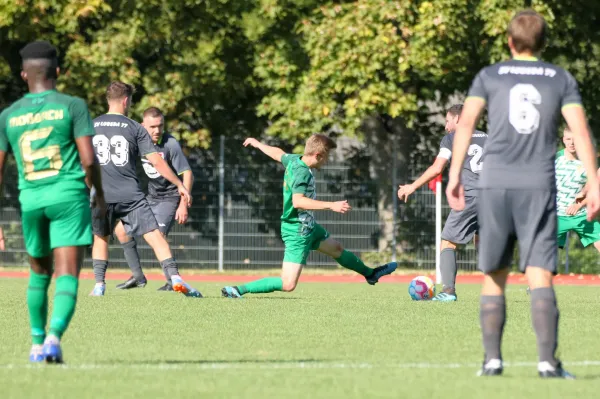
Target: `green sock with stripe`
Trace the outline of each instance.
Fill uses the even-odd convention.
[[[39,345],[43,344],[45,337],[45,329],[47,320],[48,306],[48,299],[47,292],[51,280],[51,276],[42,274],[38,274],[31,270],[30,273],[29,283],[27,291],[27,304],[29,312],[32,341],[33,345]]]
[[[282,279],[279,277],[269,277],[265,278],[251,282],[247,284],[237,287],[241,296],[247,293],[267,293],[277,291],[282,291]]]
[[[355,271],[357,273],[367,277],[371,276],[373,274],[373,270],[367,266],[353,253],[349,251],[344,250],[339,258],[335,259],[340,265],[347,269]]]
[[[50,325],[49,334],[56,336],[60,339],[68,327],[75,310],[77,300],[78,284],[78,278],[71,275],[62,275],[56,279],[56,290],[54,298],[53,310]]]

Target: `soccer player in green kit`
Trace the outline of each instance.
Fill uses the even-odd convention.
[[[281,277],[268,277],[240,286],[227,286],[222,289],[222,296],[232,298],[239,298],[246,293],[267,293],[277,291],[292,292],[295,288],[310,251],[316,250],[335,259],[340,265],[362,275],[370,285],[376,284],[380,278],[395,271],[398,265],[393,262],[372,269],[364,264],[356,255],[344,249],[340,243],[330,237],[328,232],[315,221],[314,210],[330,210],[344,214],[352,209],[347,201],[328,202],[316,200],[315,180],[311,169],[319,169],[327,162],[330,151],[336,148],[335,142],[327,136],[316,134],[307,139],[303,155],[286,154],[282,149],[264,144],[253,138],[247,139],[243,145],[255,147],[276,161],[281,162],[286,169],[283,187],[284,198],[281,231],[285,247]]]
[[[79,274],[84,254],[84,248],[92,244],[92,228],[88,184],[92,185],[96,191],[95,204],[102,211],[105,207],[100,170],[96,164],[92,141],[94,131],[88,109],[83,100],[56,92],[56,81],[59,71],[56,50],[49,42],[38,41],[29,44],[20,51],[23,60],[21,77],[28,83],[29,93],[0,114],[0,180],[2,175],[9,144],[14,154],[18,169],[23,234],[31,268],[27,296],[33,344],[30,353],[30,362],[63,363],[60,341],[73,316],[77,300]],[[54,270],[56,274],[56,288],[49,330],[46,335],[48,304],[48,290]]]

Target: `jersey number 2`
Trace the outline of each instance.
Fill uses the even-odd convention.
[[[32,142],[38,140],[42,140],[49,137],[54,127],[45,127],[24,132],[19,140],[19,144],[24,170],[24,178],[28,181],[34,181],[53,176],[58,175],[63,165],[59,145],[51,145],[35,150],[32,149]],[[49,167],[39,170],[35,170],[34,161],[45,159],[49,160]]]
[[[470,161],[470,167],[473,173],[480,173],[483,167],[483,162],[480,161],[483,154],[483,150],[482,147],[476,144],[471,144],[468,150],[468,155],[472,157]]]
[[[530,134],[538,129],[540,120],[540,114],[538,110],[535,106],[542,103],[542,98],[540,92],[531,84],[525,84],[521,83],[514,86],[510,89],[509,112],[509,121],[519,134]]]
[[[112,161],[115,166],[121,167],[128,164],[129,150],[129,143],[123,136],[117,135],[114,136],[109,139],[104,135],[96,135],[93,139],[93,144],[96,149],[96,154],[100,165],[105,165]],[[111,151],[111,145],[114,149],[114,155]]]

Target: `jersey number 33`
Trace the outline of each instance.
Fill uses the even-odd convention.
[[[109,140],[105,135],[96,135],[93,139],[93,145],[95,146],[97,158],[100,165],[106,165],[111,161],[116,166],[121,167],[127,165],[129,160],[129,143],[123,136],[119,135],[112,136]]]

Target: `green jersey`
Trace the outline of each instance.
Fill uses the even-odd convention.
[[[12,148],[17,164],[19,179],[20,201],[23,211],[33,210],[59,203],[68,202],[75,196],[88,196],[85,181],[85,174],[81,167],[79,155],[74,138],[94,135],[94,130],[87,106],[83,100],[60,93],[53,89],[40,93],[28,93],[0,114],[0,151],[8,151],[8,145]]]
[[[286,168],[283,187],[283,213],[281,217],[282,222],[286,224],[298,225],[298,232],[302,235],[310,234],[314,227],[315,223],[314,215],[313,211],[298,209],[294,208],[292,198],[294,194],[304,194],[305,198],[316,199],[315,180],[310,168],[302,161],[300,155],[284,154],[281,161]]]
[[[558,216],[567,216],[566,212],[567,208],[575,202],[577,196],[583,189],[587,181],[587,177],[585,169],[581,161],[577,159],[573,160],[568,160],[564,154],[564,150],[557,152],[555,162],[557,194],[557,212]],[[586,215],[586,207],[583,207],[575,216]]]

